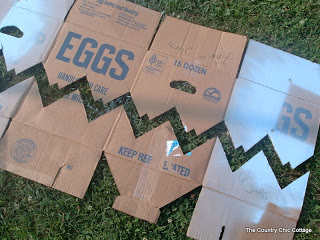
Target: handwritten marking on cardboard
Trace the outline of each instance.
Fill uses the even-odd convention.
[[[204,55],[206,54],[200,55],[197,57],[201,60],[213,59],[215,62],[219,64],[226,65],[227,61],[231,58],[232,52],[231,52],[227,54],[221,54],[213,53],[209,55]],[[180,46],[172,42],[169,42],[168,44],[171,49],[177,50],[181,53],[179,54],[183,54],[188,57],[189,56],[190,56],[193,49],[192,47],[186,47]]]
[[[219,64],[226,65],[227,62],[230,58],[232,54],[232,53],[231,51],[228,55],[216,54],[212,54],[209,56],[202,55],[198,57],[202,60],[206,60],[207,58],[212,59],[213,59]]]
[[[169,46],[173,49],[175,50],[179,50],[181,54],[182,53],[183,53],[187,56],[189,56],[191,51],[194,49],[191,47],[185,47],[185,48],[181,46],[179,46],[172,42],[169,42]]]
[[[28,139],[20,139],[13,145],[11,153],[12,158],[17,162],[23,164],[27,163],[34,159],[37,153],[37,147],[35,143],[32,140]]]
[[[254,196],[257,196],[263,199],[263,200],[267,200],[268,198],[268,193],[264,188],[260,188],[255,185],[251,183],[250,179],[252,179],[249,175],[245,173],[242,173],[238,175],[238,180],[242,185],[247,193]]]

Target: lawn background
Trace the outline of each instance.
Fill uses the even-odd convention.
[[[145,240],[162,239],[187,239],[186,232],[201,188],[199,188],[161,209],[162,213],[157,224],[153,225],[141,220],[131,217],[112,209],[112,203],[119,194],[106,162],[101,160],[85,197],[81,200],[3,171],[0,172],[0,239],[141,239]],[[139,0],[133,2],[178,18],[220,30],[246,35],[250,38],[318,63],[320,59],[320,1],[280,1],[273,0],[267,1],[244,0],[240,1],[209,1],[173,0],[147,1]],[[298,225],[300,227],[314,229],[311,234],[296,234],[294,239],[320,239],[320,141],[318,141],[315,155],[305,166],[311,173],[303,209]]]

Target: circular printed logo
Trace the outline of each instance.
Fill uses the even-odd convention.
[[[17,141],[12,148],[11,154],[13,159],[17,162],[20,163],[27,163],[31,161],[36,156],[37,152],[37,147],[35,143],[32,140],[28,139],[21,139]]]
[[[203,95],[204,99],[211,102],[217,103],[221,101],[221,95],[220,91],[216,88],[210,88],[206,89]]]

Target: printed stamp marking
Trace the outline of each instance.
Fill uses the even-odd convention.
[[[146,67],[145,66],[144,72],[148,73],[149,74],[155,75],[159,77],[161,76],[165,66],[167,59],[167,57],[159,55],[160,54],[152,54],[151,57],[150,57]]]
[[[205,91],[203,95],[204,100],[216,103],[219,103],[221,100],[221,94],[219,90],[215,88],[209,88],[206,90]]]
[[[34,159],[37,153],[37,147],[35,143],[32,140],[28,139],[20,139],[13,145],[11,153],[13,159],[17,162],[22,164],[27,163]]]

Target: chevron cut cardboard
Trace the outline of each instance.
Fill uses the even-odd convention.
[[[15,69],[17,74],[26,69],[46,59],[47,54],[49,51],[69,9],[73,3],[73,0],[50,0],[46,1],[40,0],[33,0],[29,1],[25,0],[3,0],[0,4],[0,48],[6,61],[6,66],[2,66],[9,70]],[[3,134],[10,120],[16,113],[20,105],[33,82],[33,78],[29,78],[24,81],[6,90],[6,86],[0,87],[0,139]],[[8,27],[13,27],[20,30],[21,35],[19,38],[5,34]],[[6,82],[4,85],[11,84]]]
[[[155,223],[160,215],[160,208],[173,201],[201,185],[213,147],[215,139],[210,140],[189,153],[183,154],[177,140],[176,131],[169,122],[180,121],[171,119],[172,115],[180,115],[181,125],[188,134],[200,134],[223,120],[236,77],[246,42],[246,37],[234,34],[222,32],[190,23],[170,17],[166,17],[158,31],[152,45],[145,58],[131,92],[137,111],[143,121],[147,122],[147,128],[154,124],[159,126],[152,129],[145,134],[136,138],[139,133],[134,133],[127,116],[129,110],[122,110],[111,134],[104,148],[107,160],[120,193],[112,207],[131,215]],[[182,88],[183,84],[194,90],[188,91]]]
[[[120,109],[116,109],[94,121],[89,122],[79,93],[76,89],[67,96],[44,108],[39,91],[38,82],[34,82],[22,105],[20,110],[13,120],[0,145],[0,164],[1,168],[80,198],[84,196],[97,164],[102,154],[102,150],[112,129],[115,121],[120,113]],[[130,91],[136,76],[161,18],[161,14],[154,11],[123,0],[115,1],[80,0],[76,1],[63,25],[52,50],[44,65],[50,86],[56,84],[61,88],[74,82],[80,78],[86,76],[95,100],[101,99],[106,103]]]
[[[311,62],[254,41],[250,40],[239,75],[234,88],[226,115],[225,120],[227,126],[235,148],[242,146],[247,153],[259,141],[268,134],[273,144],[273,149],[278,155],[282,164],[295,168],[314,155],[320,117],[320,65]],[[217,139],[203,183],[203,188],[196,206],[188,232],[188,236],[197,239],[241,239],[292,239],[295,232],[304,232],[307,233],[313,230],[296,228],[304,199],[309,173],[307,173],[288,185],[281,189],[274,173],[273,165],[261,151],[237,170],[232,172],[221,141]]]

